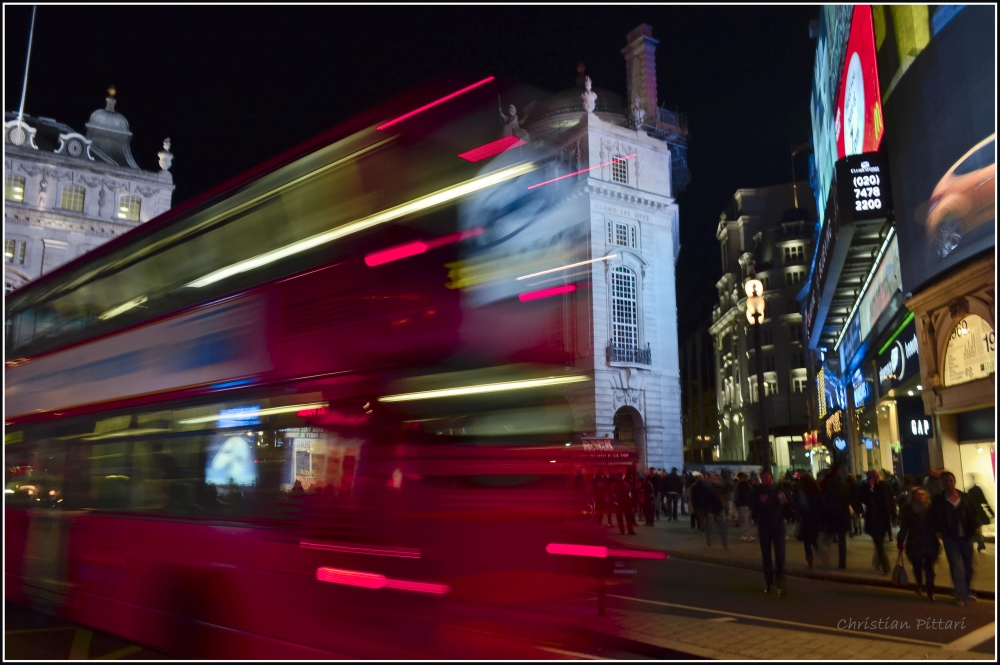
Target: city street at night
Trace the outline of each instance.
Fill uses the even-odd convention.
[[[157,661],[996,660],[996,4],[924,5],[74,5],[4,4],[4,661],[117,660]]]

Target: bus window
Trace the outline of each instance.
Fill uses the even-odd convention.
[[[87,469],[84,483],[90,490],[84,507],[104,509],[121,509],[127,507],[130,481],[130,471],[128,461],[128,441],[114,441],[103,443],[93,443],[87,456]]]

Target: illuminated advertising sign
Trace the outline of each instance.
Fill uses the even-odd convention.
[[[856,5],[852,16],[851,27],[840,84],[839,95],[834,123],[838,158],[877,151],[880,145],[884,129],[871,6]]]
[[[915,324],[912,320],[904,328],[887,350],[878,356],[876,363],[880,387],[883,394],[904,383],[913,376],[919,373],[919,348]]]
[[[870,407],[874,404],[872,385],[873,381],[868,372],[864,372],[859,368],[853,373],[852,380],[852,392],[855,409],[862,410]]]
[[[995,373],[995,332],[988,322],[974,314],[963,317],[952,331],[945,354],[944,371],[944,385],[949,386],[987,377]]]
[[[257,480],[257,468],[254,448],[250,440],[242,436],[228,435],[219,435],[214,438],[209,445],[206,458],[205,479],[206,483],[222,487],[231,485],[242,486],[254,485]]]
[[[902,284],[899,251],[897,238],[893,236],[869,285],[861,301],[858,311],[862,339],[866,338],[873,328],[880,315],[885,311],[895,294],[902,291]]]
[[[933,436],[930,419],[926,418],[919,418],[917,419],[910,419],[910,427],[912,435],[918,437],[931,437]]]
[[[813,141],[813,178],[811,184],[814,191],[820,228],[826,223],[827,202],[834,176],[834,165],[839,157],[835,121],[839,91],[840,76],[851,27],[851,19],[854,9],[852,5],[825,5],[821,8],[818,26],[817,45],[810,107]]]
[[[885,36],[879,47],[879,58],[890,72],[904,46],[909,54],[894,75],[884,97],[884,111],[890,130],[886,135],[894,194],[894,208],[902,258],[903,291],[916,293],[924,289],[933,278],[976,255],[988,253],[995,247],[996,16],[994,7],[973,5],[960,6],[920,5],[888,8],[883,11]]]
[[[804,313],[803,317],[807,336],[807,344],[809,348],[816,348],[821,331],[816,329],[816,322],[820,315],[819,307],[828,271],[831,252],[836,239],[839,228],[835,217],[828,220],[821,233],[814,261],[809,291],[804,306]]]
[[[876,152],[866,152],[844,158],[837,162],[836,169],[837,173],[839,213],[841,223],[886,218],[892,207],[891,188],[886,166],[880,154]]]

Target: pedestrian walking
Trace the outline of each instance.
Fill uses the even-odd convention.
[[[665,517],[666,511],[665,499],[666,497],[666,474],[665,470],[661,468],[656,472],[654,480],[654,484],[656,492],[654,501],[655,517],[659,521],[662,513]]]
[[[985,542],[982,533],[982,526],[988,525],[996,515],[989,504],[981,487],[978,483],[978,474],[968,474],[970,488],[968,492],[968,496],[976,510],[977,520],[980,526],[977,529],[974,537],[978,546],[977,548],[979,553],[985,552]]]
[[[616,514],[617,522],[620,533],[624,535],[627,527],[629,535],[637,535],[634,530],[635,522],[634,516],[633,495],[628,477],[624,478],[619,473],[611,489],[611,495],[613,504],[613,508]]]
[[[701,474],[695,476],[686,491],[690,507],[692,528],[697,528],[704,531],[705,527],[706,506],[705,479]]]
[[[707,546],[711,547],[712,531],[718,531],[724,550],[728,550],[727,529],[727,517],[725,508],[726,502],[724,496],[725,488],[719,474],[712,474],[704,486],[703,493],[705,505],[705,530]]]
[[[668,520],[678,521],[678,508],[681,502],[681,497],[684,490],[684,480],[678,473],[678,469],[673,467],[670,474],[665,476],[664,480],[666,497],[666,516]]]
[[[976,510],[968,496],[956,489],[955,475],[948,471],[942,471],[939,476],[943,491],[932,499],[931,511],[935,530],[940,534],[950,570],[958,605],[963,607],[971,600],[976,600],[975,595],[969,590],[973,574],[972,557],[972,538],[979,525],[976,516]]]
[[[878,563],[877,569],[887,575],[892,571],[884,548],[886,535],[892,543],[892,525],[895,514],[895,502],[889,485],[880,479],[878,471],[873,469],[868,471],[867,482],[862,486],[861,497],[865,512],[864,524],[864,530],[872,538]]]
[[[644,519],[644,526],[652,527],[655,526],[654,515],[654,510],[655,490],[654,486],[655,474],[655,469],[651,466],[646,474],[646,476],[639,481],[637,489],[638,501],[642,511]]]
[[[834,464],[825,477],[822,488],[823,500],[821,516],[822,532],[821,538],[826,548],[834,537],[838,545],[838,569],[846,569],[847,550],[846,546],[847,534],[851,526],[851,495],[838,464]],[[824,549],[824,559],[827,551]]]
[[[593,485],[596,520],[598,525],[601,526],[603,521],[604,516],[607,516],[607,523],[606,528],[613,528],[612,516],[610,508],[610,498],[611,480],[600,471],[595,476]]]
[[[734,499],[739,518],[739,526],[741,533],[741,540],[745,542],[749,542],[755,539],[751,531],[750,518],[751,514],[753,495],[753,489],[749,481],[747,474],[740,471],[737,475],[737,480]]]
[[[682,482],[680,489],[680,511],[682,515],[686,515],[691,511],[687,495],[687,489],[691,482],[693,482],[693,477],[692,472],[687,471],[681,476]]]
[[[803,543],[808,569],[812,570],[814,566],[814,549],[819,549],[818,541],[823,500],[823,495],[814,478],[808,474],[804,474],[800,479],[794,496],[797,516],[797,539]],[[825,551],[820,556],[825,559]]]
[[[779,597],[785,595],[785,580],[784,576],[785,558],[785,532],[784,509],[788,498],[775,487],[772,474],[766,469],[760,474],[760,484],[754,489],[753,502],[753,514],[757,524],[765,581],[764,593],[769,593],[777,582],[777,593]],[[772,564],[772,548],[774,555]]]
[[[897,537],[897,547],[901,553],[905,550],[913,570],[917,595],[921,593],[922,589],[926,591],[928,600],[934,601],[934,591],[935,567],[940,551],[940,544],[934,526],[931,513],[931,503],[928,492],[923,487],[915,487],[910,494],[909,501],[899,510],[899,531]]]

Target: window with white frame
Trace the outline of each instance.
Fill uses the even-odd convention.
[[[26,241],[21,241],[13,239],[6,239],[4,257],[6,263],[23,265],[25,261],[26,251]]]
[[[85,188],[74,185],[68,185],[63,188],[61,198],[60,205],[61,209],[78,212],[82,212],[84,208],[85,196]]]
[[[637,226],[632,223],[628,223],[615,220],[607,220],[607,235],[609,245],[617,245],[634,249],[638,249],[638,245],[639,235]]]
[[[804,280],[805,276],[805,270],[796,270],[787,272],[785,277],[787,286],[791,286],[800,284]]]
[[[620,266],[613,269],[611,274],[612,316],[612,342],[616,347],[624,349],[637,349],[639,345],[639,337],[637,303],[637,279],[635,273],[627,267]]]
[[[792,393],[804,393],[806,390],[807,378],[793,378],[792,383]]]
[[[139,221],[141,206],[141,198],[129,195],[123,195],[119,202],[118,218],[130,221]]]
[[[24,198],[25,178],[16,174],[8,173],[5,176],[5,200],[17,202],[23,202]]]
[[[784,263],[789,264],[787,263],[802,262],[804,255],[804,249],[802,245],[789,245],[784,247],[783,251],[784,259]]]
[[[617,183],[628,184],[628,164],[623,155],[615,155],[613,158],[614,160],[611,165],[612,181]]]

